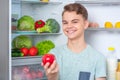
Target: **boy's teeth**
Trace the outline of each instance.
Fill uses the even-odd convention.
[[[73,33],[75,31],[68,31],[68,33]]]

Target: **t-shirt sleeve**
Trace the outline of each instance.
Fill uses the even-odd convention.
[[[99,57],[96,64],[96,69],[95,74],[96,72],[95,77],[95,78],[106,77],[106,61],[105,57]]]

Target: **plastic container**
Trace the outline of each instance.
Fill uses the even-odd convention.
[[[120,80],[120,59],[118,59],[117,67],[116,72],[116,80]]]
[[[12,80],[47,80],[45,73],[42,66],[39,64],[33,64],[31,65],[26,65],[16,66],[12,67]]]
[[[107,61],[107,80],[115,80],[115,76],[116,77],[115,75],[117,66],[117,58],[115,54],[115,48],[114,47],[110,47],[108,48]]]

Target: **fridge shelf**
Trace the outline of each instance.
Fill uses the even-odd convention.
[[[18,31],[14,30],[16,31],[12,31],[12,34],[16,34],[25,35],[29,35],[33,36],[31,35],[35,36],[36,34],[36,36],[41,35],[61,35],[63,33],[39,33],[35,31]]]
[[[116,5],[114,6],[119,5],[120,5],[120,1],[101,1],[103,0],[97,1],[98,0],[94,1],[96,0],[91,1],[87,0],[83,1],[77,0],[74,2],[83,4],[96,5]]]
[[[89,28],[85,30],[88,31],[107,31],[116,32],[120,32],[120,29],[112,28],[108,29],[104,28]]]
[[[12,4],[20,4],[21,0],[12,0],[12,2],[11,0]]]
[[[26,57],[12,57],[12,66],[15,66],[26,65],[39,64],[41,65],[41,57],[43,56],[28,56]]]
[[[61,4],[63,2],[57,1],[51,1],[45,2],[38,0],[22,0],[21,3],[25,3],[36,4],[36,3],[41,4]]]

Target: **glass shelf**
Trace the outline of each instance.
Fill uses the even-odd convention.
[[[36,36],[43,35],[61,35],[63,33],[38,33],[35,31],[28,32],[30,31],[26,32],[28,31],[12,31],[12,34],[25,35],[29,35],[33,36],[31,35],[35,36],[36,34]]]
[[[12,2],[11,0],[12,4],[20,4],[21,0],[12,0]]]
[[[36,4],[36,3],[41,4],[61,4],[63,2],[57,1],[53,1],[45,2],[38,0],[23,0],[20,2],[25,3]]]
[[[120,5],[120,1],[101,1],[103,0],[97,1],[98,0],[94,1],[96,0],[92,1],[87,0],[83,1],[79,1],[77,0],[74,2],[83,4],[96,5],[116,5],[114,6],[119,5]]]
[[[88,31],[111,31],[120,32],[120,29],[112,28],[108,29],[104,28],[89,28],[85,30]]]

